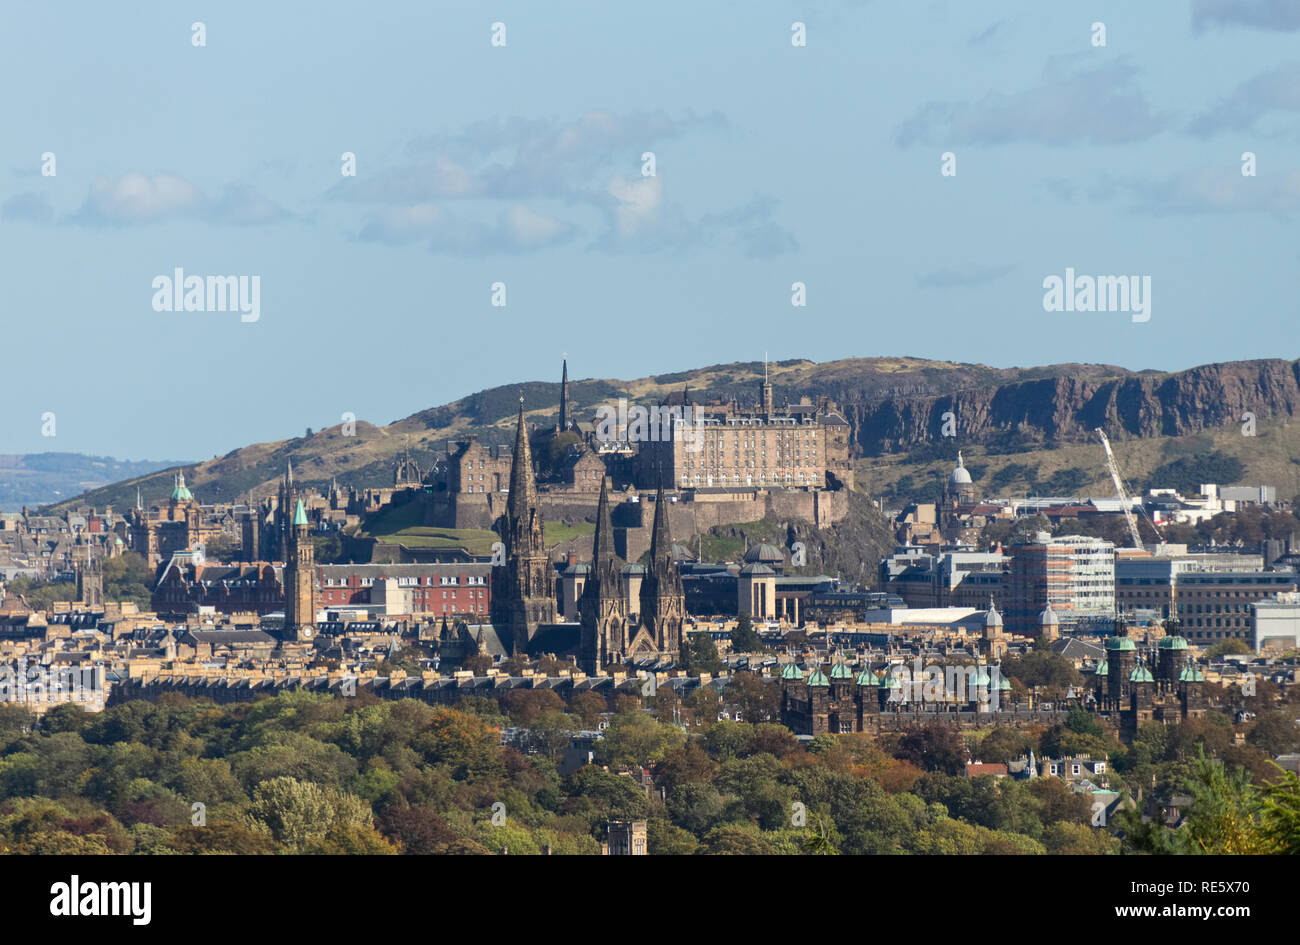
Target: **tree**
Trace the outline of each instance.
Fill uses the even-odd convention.
[[[1217,642],[1206,648],[1205,655],[1207,659],[1217,659],[1229,655],[1247,655],[1252,652],[1251,647],[1245,641],[1237,639],[1226,639]]]
[[[585,729],[593,730],[598,727],[602,713],[608,711],[608,707],[605,697],[590,690],[585,690],[572,696],[569,702],[569,711],[577,717]]]
[[[774,721],[779,714],[780,706],[780,693],[778,687],[752,672],[740,672],[733,676],[723,693],[724,703],[738,708],[742,720],[750,724]]]
[[[697,631],[691,635],[689,640],[682,649],[684,667],[689,675],[698,675],[702,673],[715,674],[722,670],[723,664],[711,635],[704,631]]]
[[[753,627],[751,619],[748,614],[741,614],[738,619],[736,627],[730,632],[730,640],[733,653],[759,653],[766,652],[766,648],[758,634]]]

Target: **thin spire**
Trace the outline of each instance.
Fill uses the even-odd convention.
[[[657,493],[650,545],[651,559],[651,569],[654,570],[671,563],[672,549],[672,541],[663,486],[661,480]]]
[[[515,446],[511,472],[510,491],[507,502],[508,513],[512,518],[521,511],[532,506],[536,490],[526,423],[524,413],[524,401],[521,394],[518,416]]]
[[[611,559],[615,556],[612,524],[609,511],[607,493],[606,479],[602,477],[597,513],[597,521],[593,544],[593,566],[598,568],[604,561]]]

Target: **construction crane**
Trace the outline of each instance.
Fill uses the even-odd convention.
[[[1116,489],[1123,513],[1135,548],[1141,549],[1143,546],[1131,507],[1132,503],[1125,489],[1110,443],[1101,427],[1094,430],[1100,438],[1106,454],[1108,468]]]

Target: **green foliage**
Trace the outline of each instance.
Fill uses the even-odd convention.
[[[1174,488],[1185,496],[1198,494],[1200,483],[1232,484],[1240,481],[1245,474],[1245,466],[1236,456],[1218,451],[1180,458],[1157,467],[1147,479],[1144,488]]]
[[[753,628],[751,618],[746,614],[741,614],[738,619],[737,625],[729,635],[733,653],[761,653],[766,652],[766,648],[758,634]]]

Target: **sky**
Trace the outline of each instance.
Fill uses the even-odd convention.
[[[1097,0],[1093,2],[890,0],[425,3],[9,4],[0,18],[0,71],[6,90],[0,149],[0,344],[5,372],[0,453],[71,451],[135,459],[197,459],[339,423],[345,413],[382,424],[491,386],[557,378],[566,353],[572,377],[636,377],[734,361],[910,356],[1012,367],[1072,361],[1172,370],[1220,360],[1300,356],[1296,215],[1300,208],[1300,4],[1292,0]],[[1150,278],[1149,320],[1118,311],[1045,311],[1045,279],[1077,274]],[[255,322],[236,311],[172,311],[157,301],[156,278],[184,275],[255,277],[261,294]],[[804,284],[805,306],[791,305],[795,282]]]

